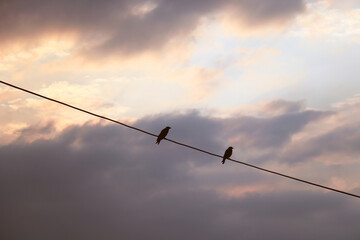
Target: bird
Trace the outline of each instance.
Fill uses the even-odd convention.
[[[222,164],[224,164],[226,159],[229,159],[231,157],[232,153],[233,147],[230,146],[225,152],[223,157]]]
[[[160,133],[157,138],[156,144],[160,144],[160,141],[164,139],[167,135],[169,131],[169,130],[172,128],[168,126],[164,128]]]

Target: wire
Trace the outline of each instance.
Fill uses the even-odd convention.
[[[104,119],[108,121],[113,122],[132,129],[152,136],[157,137],[157,135],[135,127],[126,124],[110,118],[102,116],[80,108],[71,105],[55,99],[50,98],[45,96],[28,90],[11,84],[0,80],[0,83],[11,87],[28,93],[57,103],[74,109],[94,116],[100,118]],[[284,174],[274,171],[263,168],[247,163],[233,159],[229,158],[230,161],[244,165],[253,168],[273,174],[297,181],[311,185],[328,190],[336,192],[350,196],[360,198],[360,196],[352,193],[339,190],[315,183],[297,178]],[[216,157],[223,158],[223,156],[216,154],[197,148],[193,146],[189,145],[166,138],[165,140],[191,149],[211,155]]]

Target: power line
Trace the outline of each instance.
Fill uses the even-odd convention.
[[[141,132],[152,136],[157,137],[157,135],[135,127],[126,124],[110,118],[102,116],[80,108],[71,105],[55,99],[51,98],[45,96],[28,90],[11,84],[0,80],[0,83],[11,87],[28,93],[57,103],[74,109],[106,120]],[[274,171],[263,168],[247,163],[233,159],[229,158],[228,160],[250,167],[263,171],[280,176],[297,181],[318,187],[347,195],[358,198],[360,198],[360,196],[352,193],[339,190],[315,183],[291,176]],[[165,140],[191,149],[211,155],[216,157],[223,158],[223,156],[216,154],[197,148],[193,146],[189,145],[166,138]]]

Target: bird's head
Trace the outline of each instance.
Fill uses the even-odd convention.
[[[234,148],[230,146],[229,149],[233,149]]]
[[[172,128],[168,126],[165,128],[170,129]]]

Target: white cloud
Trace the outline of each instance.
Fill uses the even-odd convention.
[[[310,39],[333,42],[343,40],[358,43],[360,42],[360,9],[354,8],[347,8],[343,9],[335,8],[326,1],[317,1],[312,3],[308,3],[307,11],[305,14],[297,16],[296,26],[295,30],[292,30],[293,34],[297,36],[309,38]]]

